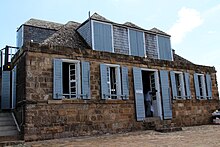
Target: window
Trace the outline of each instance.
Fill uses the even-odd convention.
[[[184,73],[176,71],[171,71],[170,74],[171,79],[172,91],[173,99],[183,99],[187,98],[189,99],[191,98],[190,85],[190,80],[189,73]]]
[[[63,70],[62,68],[63,72],[63,96],[66,98],[76,98],[78,93],[80,89],[78,82],[81,82],[77,80],[81,79],[80,78],[80,74],[78,74],[78,70],[80,70],[80,68],[78,64],[79,63],[72,63],[64,62],[62,63],[63,65]],[[78,65],[78,69],[77,67]]]
[[[195,88],[196,98],[199,99],[208,99],[206,98],[211,99],[212,97],[212,85],[211,76],[209,74],[203,75],[205,74],[201,74],[195,73],[194,76],[194,82]]]
[[[81,62],[76,60],[60,59],[54,59],[54,74],[53,93],[53,97],[54,99],[71,98],[78,98],[89,99],[90,95],[90,69],[89,62]]]
[[[127,99],[129,94],[128,81],[128,69],[125,67],[121,67],[121,71],[119,65],[107,64],[102,64],[100,65],[101,81],[101,95],[102,99]]]

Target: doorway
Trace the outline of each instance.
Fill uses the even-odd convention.
[[[161,104],[159,84],[158,76],[158,72],[154,70],[148,69],[142,69],[141,71],[142,77],[142,81],[143,91],[144,99],[145,113],[145,117],[162,117],[161,108]]]

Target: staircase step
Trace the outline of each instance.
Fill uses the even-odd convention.
[[[0,133],[2,131],[13,130],[17,130],[17,128],[14,124],[13,126],[0,126]]]
[[[0,117],[6,117],[4,116],[9,117],[11,116],[11,113],[0,113]]]
[[[0,136],[17,136],[18,135],[18,131],[16,130],[7,130],[5,131],[0,131]]]
[[[14,120],[10,121],[0,121],[0,126],[10,126],[15,125]]]
[[[11,116],[3,116],[5,117],[0,117],[0,122],[3,121],[13,121],[13,117]]]

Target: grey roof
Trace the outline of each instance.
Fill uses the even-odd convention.
[[[63,24],[53,22],[47,21],[36,19],[31,18],[31,19],[24,23],[24,25],[27,25],[37,27],[49,29],[59,30],[63,25]]]
[[[109,22],[113,22],[109,20],[95,12],[91,17],[91,19],[100,20],[100,21]]]
[[[170,36],[170,35],[162,31],[157,28],[153,27],[155,28],[153,28],[149,30],[158,34],[161,34]]]
[[[188,60],[184,58],[179,55],[178,56],[175,52],[173,55],[174,61],[176,61],[189,64],[194,64]]]
[[[64,25],[56,32],[51,36],[45,40],[44,41],[42,44],[48,44],[54,46],[63,46],[73,48],[81,48],[79,49],[86,48],[90,48],[86,42],[84,40],[79,34],[76,30],[76,29],[80,24],[76,22],[70,21],[68,23]]]
[[[131,27],[139,29],[144,30],[144,29],[140,27],[135,24],[130,22],[125,22],[127,23],[122,24],[129,27]]]

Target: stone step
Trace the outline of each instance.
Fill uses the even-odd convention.
[[[13,121],[13,117],[11,116],[2,116],[4,117],[0,117],[0,122],[3,121]]]
[[[14,120],[10,120],[12,121],[0,121],[0,126],[10,126],[15,125]]]
[[[18,131],[16,130],[6,130],[4,131],[0,131],[0,136],[17,136],[18,135]]]
[[[163,127],[161,128],[157,128],[154,130],[162,133],[174,132],[177,131],[182,131],[182,127]]]
[[[0,126],[0,132],[4,131],[13,130],[17,130],[17,127],[14,125],[10,126]]]
[[[0,117],[10,117],[11,115],[11,113],[0,113]]]

